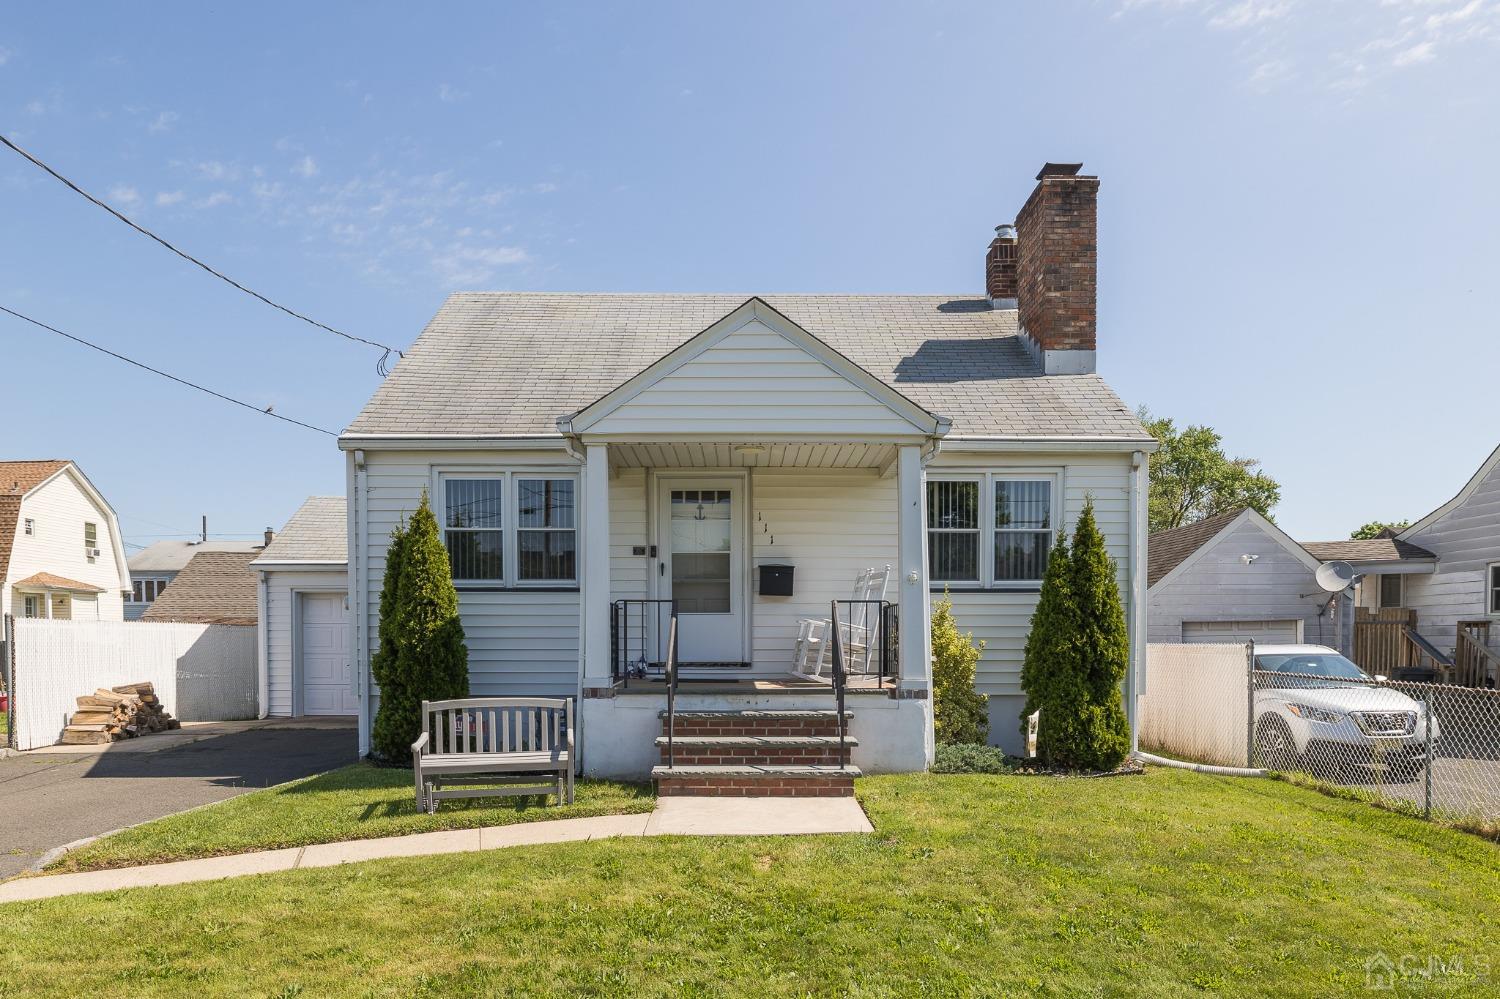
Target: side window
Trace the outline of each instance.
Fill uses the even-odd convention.
[[[517,501],[517,531],[518,579],[523,582],[573,582],[576,578],[576,551],[575,482],[570,479],[517,478],[515,482]]]
[[[995,550],[994,577],[997,583],[1040,583],[1044,575],[1053,542],[1052,499],[1052,481],[1047,479],[996,479],[994,483]]]
[[[980,482],[972,480],[929,480],[927,484],[927,518],[929,557],[929,575],[932,582],[980,583]]]
[[[84,522],[84,549],[89,562],[95,561],[95,553],[98,549],[97,538],[97,524],[90,522]]]
[[[444,492],[443,522],[445,544],[449,553],[453,580],[457,582],[496,582],[504,579],[503,562],[504,544],[503,481],[500,477],[485,478],[448,478],[443,480]]]

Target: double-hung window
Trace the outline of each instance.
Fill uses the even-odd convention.
[[[576,584],[578,539],[576,478],[517,471],[475,473],[456,471],[439,475],[444,536],[455,584],[472,588],[570,586]]]
[[[504,563],[504,480],[501,476],[467,477],[454,476],[443,479],[443,512],[444,538],[449,554],[453,579],[457,582],[494,583],[505,580]]]
[[[1055,539],[1057,489],[1055,476],[1043,473],[989,473],[977,475],[930,478],[927,484],[929,575],[933,585],[1031,589],[1041,584]]]
[[[89,522],[84,522],[84,546],[86,556],[89,562],[93,562],[95,558],[95,554],[98,548],[97,537],[97,527],[95,523]]]
[[[1486,592],[1486,600],[1488,613],[1492,615],[1500,615],[1500,563],[1492,563],[1487,567]]]

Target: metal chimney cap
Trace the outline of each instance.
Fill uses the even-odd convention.
[[[1083,163],[1059,163],[1047,162],[1036,176],[1036,180],[1041,181],[1044,177],[1055,176],[1075,176],[1081,171]]]
[[[1012,221],[995,226],[996,238],[1003,239],[1015,239],[1017,235],[1016,225]]]

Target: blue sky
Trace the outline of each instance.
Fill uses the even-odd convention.
[[[1490,299],[1500,264],[1500,186],[1492,179],[1500,139],[1500,0],[1105,0],[1071,3],[491,5],[487,4],[11,6],[0,16],[0,130],[139,220],[253,287],[328,324],[379,341],[406,345],[452,289],[979,293],[991,227],[1014,216],[1043,160],[1080,160],[1101,177],[1100,368],[1128,403],[1221,429],[1232,452],[1257,457],[1285,486],[1277,519],[1301,540],[1340,537],[1367,519],[1420,516],[1451,496],[1500,439],[1492,406],[1500,355]],[[335,431],[347,424],[376,386],[378,353],[309,328],[229,289],[142,238],[8,152],[0,149],[0,303],[222,391]],[[0,409],[6,457],[74,457],[113,501],[132,544],[193,532],[206,512],[212,534],[247,536],[284,522],[306,494],[343,492],[343,463],[331,439],[202,397],[0,315]]]

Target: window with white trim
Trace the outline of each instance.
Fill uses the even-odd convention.
[[[147,603],[154,602],[170,581],[166,578],[154,577],[132,577],[132,589],[125,597],[127,603]]]
[[[1492,563],[1487,568],[1487,605],[1488,613],[1494,615],[1500,615],[1500,563]]]
[[[515,476],[517,502],[516,527],[518,566],[517,578],[519,582],[568,583],[576,580],[577,535],[575,501],[575,481],[567,478],[538,478]]]
[[[979,517],[981,481],[976,479],[930,479],[927,483],[927,501],[929,564],[929,577],[932,582],[978,584],[981,579],[980,554],[980,521]]]
[[[26,618],[38,618],[43,617],[43,609],[44,603],[42,597],[34,594],[25,594],[23,602],[23,616]]]
[[[97,549],[98,551],[97,534],[97,524],[90,522],[84,522],[84,546],[87,559],[91,563],[95,560]]]
[[[460,588],[531,587],[571,587],[577,584],[578,539],[577,476],[555,475],[542,471],[508,470],[485,473],[456,471],[439,473],[438,495],[442,497],[441,517],[454,581]]]
[[[451,477],[443,479],[443,516],[444,540],[449,555],[454,582],[498,582],[504,580],[504,479],[499,475],[480,477]]]
[[[25,536],[35,536],[35,522],[33,518],[25,518],[24,523],[24,532]]]
[[[1031,589],[1041,584],[1056,536],[1057,512],[1057,477],[1048,473],[1006,473],[961,476],[929,476],[927,485],[929,576],[934,585]]]
[[[1051,479],[1027,479],[1006,477],[993,480],[994,538],[993,580],[997,583],[1040,583],[1044,575],[1053,542],[1053,484]]]

